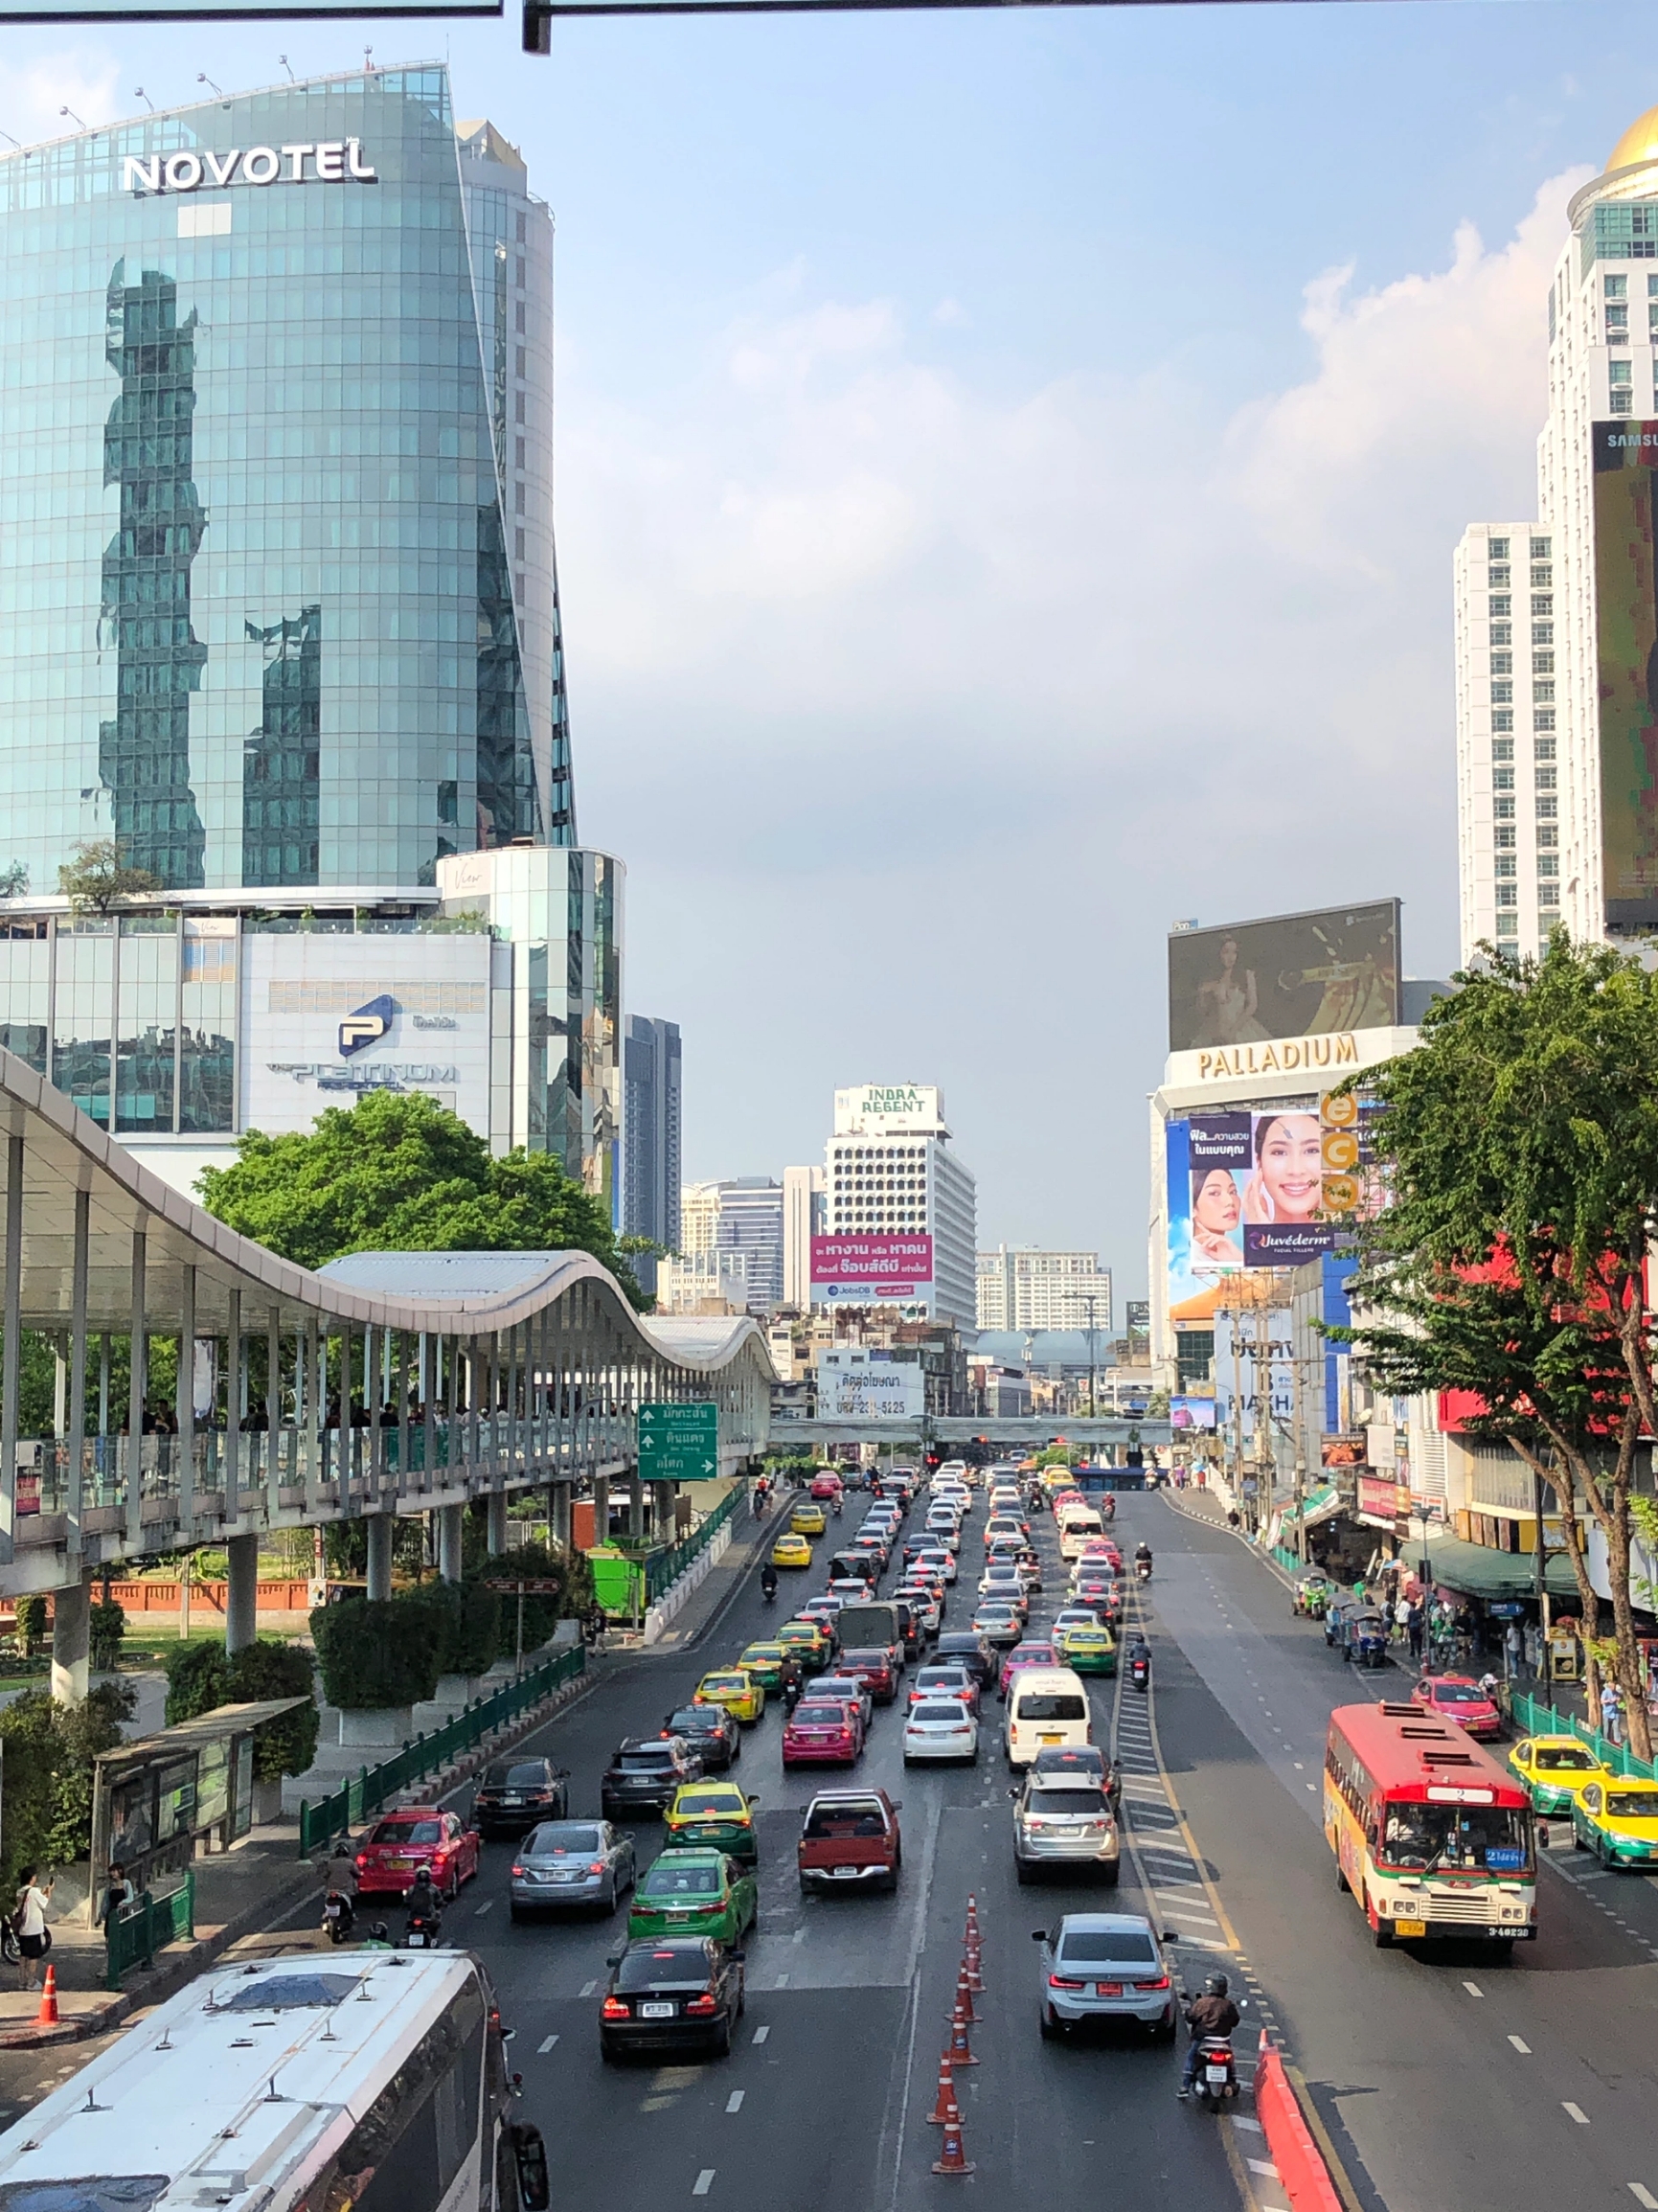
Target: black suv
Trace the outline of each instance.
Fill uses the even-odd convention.
[[[681,1708],[665,1716],[663,1738],[684,1738],[699,1758],[705,1772],[725,1772],[741,1754],[740,1726],[724,1708],[711,1703]]]
[[[952,1631],[941,1635],[934,1647],[931,1663],[936,1665],[952,1662],[964,1665],[976,1676],[982,1687],[988,1687],[998,1676],[998,1664],[989,1647],[982,1637],[970,1631]]]
[[[674,1736],[624,1740],[601,1780],[601,1814],[608,1820],[647,1814],[662,1814],[681,1783],[699,1779],[704,1771],[702,1759],[683,1737]]]
[[[473,1823],[484,1836],[523,1834],[540,1821],[564,1819],[568,1813],[567,1771],[543,1757],[496,1762],[486,1770],[473,1799]]]

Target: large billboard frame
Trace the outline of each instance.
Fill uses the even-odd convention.
[[[1658,421],[1630,418],[1592,424],[1592,471],[1603,916],[1609,935],[1658,928]]]
[[[1399,953],[1401,901],[1394,898],[1358,901],[1197,929],[1173,930],[1168,939],[1169,1044],[1171,1052],[1397,1027],[1402,1019],[1402,981]]]

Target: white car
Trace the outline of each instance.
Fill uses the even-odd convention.
[[[930,1697],[919,1701],[909,1709],[902,1731],[902,1754],[905,1765],[930,1760],[977,1762],[979,1723],[966,1703],[957,1698]]]
[[[945,1584],[952,1585],[958,1580],[960,1569],[956,1552],[947,1544],[941,1541],[937,1545],[929,1544],[917,1553],[915,1563],[937,1567],[943,1573]]]
[[[961,1537],[960,1525],[953,1515],[936,1511],[928,1516],[927,1533],[936,1538],[953,1552],[960,1548]]]

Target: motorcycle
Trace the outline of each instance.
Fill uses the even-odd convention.
[[[1234,2052],[1230,2038],[1205,2037],[1198,2041],[1199,2061],[1192,2086],[1193,2093],[1198,2100],[1217,2111],[1227,2100],[1238,2097],[1238,2087]]]
[[[439,1947],[441,1932],[441,1918],[435,1913],[410,1912],[405,1934],[405,1947],[414,1950],[431,1950]]]
[[[762,1600],[767,1606],[775,1603],[777,1595],[778,1585],[776,1575],[762,1576],[761,1585]]]
[[[323,1911],[322,1927],[333,1945],[338,1946],[350,1940],[354,1930],[354,1903],[348,1893],[331,1887],[326,1894]]]
[[[1138,1580],[1143,1584],[1150,1581],[1152,1573],[1152,1562],[1147,1559],[1136,1561],[1136,1572]]]
[[[843,1501],[841,1495],[836,1494],[831,1502],[831,1510],[834,1517],[840,1517],[843,1511]]]
[[[1143,1648],[1132,1652],[1129,1656],[1127,1670],[1130,1686],[1144,1693],[1148,1690],[1150,1676],[1150,1653]]]

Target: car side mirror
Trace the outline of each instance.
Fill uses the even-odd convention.
[[[572,1774],[572,1770],[567,1768],[559,1768],[556,1770],[557,1780],[567,1780],[571,1778]]]
[[[746,1950],[742,1949],[732,1950],[729,1955],[734,1962],[740,1963],[744,1962],[746,1958]]]
[[[1044,1943],[1048,1940],[1046,1929],[1039,1928],[1032,1931],[1032,1940],[1040,1943]]]
[[[1161,1940],[1165,1943],[1177,1943],[1180,1939],[1176,1931],[1166,1929],[1162,1931]]]
[[[893,1800],[891,1803],[892,1810],[896,1813],[902,1810],[902,1800]]]

